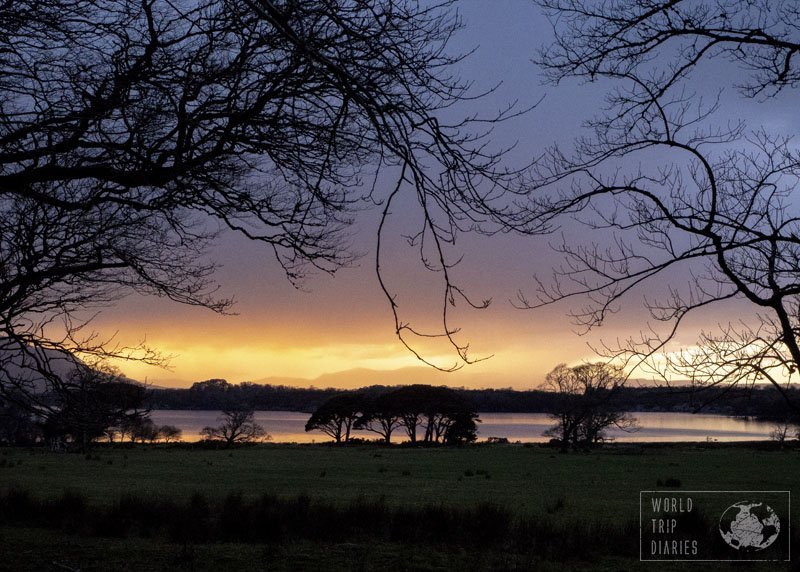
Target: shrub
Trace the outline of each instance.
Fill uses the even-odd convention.
[[[304,540],[320,542],[368,541],[372,540],[411,544],[431,544],[473,549],[499,549],[554,559],[592,558],[599,553],[619,554],[636,549],[638,522],[615,525],[600,525],[591,522],[555,523],[546,514],[517,516],[509,508],[485,502],[470,508],[436,504],[408,507],[388,505],[383,497],[373,499],[357,498],[344,505],[313,499],[303,494],[289,499],[267,493],[256,499],[247,499],[239,492],[231,492],[220,503],[213,503],[197,492],[187,501],[160,501],[126,494],[107,507],[90,506],[84,495],[68,491],[54,501],[38,502],[28,491],[15,487],[0,495],[0,524],[63,529],[75,534],[105,537],[159,537],[168,539],[185,547],[204,542],[283,543]],[[561,497],[545,508],[552,515],[565,505]]]

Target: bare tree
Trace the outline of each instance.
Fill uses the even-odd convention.
[[[179,427],[172,425],[166,424],[158,427],[157,432],[157,438],[165,443],[181,442],[183,431]]]
[[[785,443],[790,434],[790,431],[792,427],[788,421],[784,421],[782,422],[778,422],[773,425],[773,428],[770,433],[770,439],[778,444],[782,447]]]
[[[795,2],[783,0],[754,0],[746,2],[735,0],[635,0],[617,3],[598,2],[591,0],[536,0],[552,17],[557,40],[543,51],[539,60],[555,81],[573,75],[590,79],[601,76],[622,77],[640,72],[654,63],[661,74],[654,76],[662,89],[669,89],[684,80],[702,60],[720,57],[739,63],[749,78],[740,75],[740,87],[746,96],[773,95],[785,88],[795,88],[800,80],[797,57],[800,46],[797,24],[800,8]]]
[[[578,324],[588,329],[599,325],[637,291],[651,291],[644,301],[654,323],[638,337],[601,349],[602,353],[670,379],[686,376],[700,385],[770,382],[781,391],[796,377],[800,361],[800,273],[800,228],[796,201],[790,196],[800,181],[800,158],[789,134],[758,128],[750,131],[743,122],[717,121],[723,101],[716,93],[707,98],[692,91],[700,66],[729,60],[745,70],[737,75],[744,97],[758,97],[759,105],[769,106],[778,91],[797,87],[798,7],[794,2],[771,2],[635,0],[631,2],[594,2],[579,0],[541,0],[553,18],[556,40],[538,59],[555,83],[569,77],[606,80],[615,84],[603,113],[589,123],[590,134],[578,140],[573,153],[553,148],[538,161],[529,189],[536,193],[531,211],[553,232],[562,216],[569,215],[596,232],[597,241],[587,245],[564,239],[556,246],[568,260],[551,281],[541,282],[536,301],[521,295],[521,306],[535,307],[581,296],[589,303],[572,313]],[[745,309],[740,320],[723,321],[718,330],[703,330],[696,347],[677,350],[671,345],[687,316],[735,300]]]
[[[158,438],[158,428],[152,420],[147,418],[139,420],[133,426],[130,434],[131,442],[134,443],[138,442],[142,444],[155,442]]]
[[[207,426],[200,433],[207,438],[213,440],[219,439],[224,441],[228,447],[238,443],[246,443],[270,439],[263,427],[254,420],[254,410],[245,408],[232,409],[223,410],[219,420],[219,425],[215,427]]]
[[[151,215],[107,205],[86,211],[67,211],[25,198],[6,199],[0,190],[3,223],[0,227],[0,390],[19,401],[32,401],[37,408],[45,405],[40,398],[48,392],[65,392],[71,375],[85,369],[85,362],[101,367],[99,362],[110,356],[139,359],[152,364],[162,364],[163,357],[143,347],[125,347],[100,339],[86,328],[85,322],[72,318],[112,303],[131,290],[156,295],[166,295],[185,303],[207,305],[220,311],[228,303],[211,300],[208,278],[213,266],[197,261],[207,239],[199,236],[192,242],[183,241]],[[82,361],[76,360],[75,351],[79,351]]]
[[[580,407],[578,403],[582,390],[573,371],[564,364],[560,364],[547,374],[543,387],[549,391],[559,394],[559,401],[556,412],[550,415],[556,421],[556,425],[545,432],[546,436],[556,438],[560,442],[562,450],[567,450],[570,444],[577,440],[578,426],[581,420],[579,413]]]
[[[606,431],[614,427],[628,432],[636,429],[636,419],[621,409],[615,401],[625,379],[623,369],[604,363],[591,363],[572,367],[560,364],[547,375],[542,388],[557,393],[556,411],[550,415],[556,421],[556,425],[544,434],[558,439],[563,451],[571,447],[589,448],[607,438]]]
[[[500,196],[507,180],[478,127],[514,115],[509,112],[446,123],[441,112],[476,95],[450,71],[462,56],[447,53],[447,43],[461,24],[449,0],[424,6],[409,0],[361,1],[271,0],[172,2],[161,0],[19,0],[0,7],[0,218],[0,356],[4,360],[0,390],[11,386],[33,394],[25,384],[38,375],[53,384],[61,377],[47,365],[53,349],[66,359],[74,353],[164,362],[144,347],[121,348],[88,332],[84,310],[101,307],[134,290],[225,313],[232,301],[217,294],[205,248],[222,229],[232,231],[270,247],[291,281],[300,282],[309,267],[330,273],[353,260],[347,232],[354,211],[369,203],[382,205],[384,222],[402,194],[420,205],[420,231],[413,241],[424,244],[425,266],[442,274],[444,310],[440,332],[418,331],[400,318],[390,283],[380,281],[392,308],[398,337],[413,350],[415,336],[440,336],[451,342],[463,363],[471,359],[448,322],[447,307],[459,300],[479,308],[453,280],[447,249],[461,230],[489,231],[513,227],[515,219]],[[390,175],[396,184],[382,186]]]

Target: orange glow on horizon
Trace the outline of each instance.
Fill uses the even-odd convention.
[[[129,377],[162,386],[186,387],[193,382],[213,378],[224,378],[231,382],[258,381],[273,378],[270,382],[304,386],[327,383],[335,386],[358,387],[362,384],[383,383],[379,374],[366,375],[363,370],[386,373],[387,384],[424,382],[467,387],[505,387],[530,388],[538,385],[560,357],[561,361],[572,361],[571,348],[563,346],[557,351],[546,346],[497,348],[495,355],[484,361],[466,366],[453,373],[440,372],[423,364],[391,337],[386,343],[318,343],[272,346],[268,339],[256,340],[249,338],[237,340],[225,336],[218,340],[149,339],[150,346],[172,357],[169,370],[135,362],[118,360],[114,363]],[[424,357],[444,366],[455,364],[455,353],[426,353]]]

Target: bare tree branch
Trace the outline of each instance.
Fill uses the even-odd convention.
[[[572,312],[577,323],[586,330],[600,325],[628,299],[639,294],[655,323],[637,338],[599,348],[603,354],[667,379],[687,378],[700,386],[769,382],[786,396],[785,387],[795,378],[800,362],[798,297],[800,293],[800,214],[791,195],[800,182],[800,156],[790,134],[745,129],[742,123],[717,124],[719,97],[708,102],[688,89],[700,63],[728,58],[751,72],[742,87],[746,96],[767,95],[798,85],[794,54],[800,44],[794,2],[643,0],[621,3],[585,2],[581,0],[544,0],[540,2],[552,16],[557,41],[541,53],[540,61],[553,81],[576,76],[592,80],[603,76],[616,84],[602,115],[588,123],[592,134],[577,140],[573,154],[553,147],[534,167],[528,187],[533,196],[529,212],[551,230],[567,216],[596,232],[597,242],[581,246],[569,237],[556,247],[567,260],[550,281],[540,281],[537,300],[520,293],[518,306],[532,308],[575,297],[589,301]],[[703,331],[696,346],[673,351],[673,343],[687,316],[731,300],[753,309],[753,315],[722,321],[717,332]]]
[[[78,339],[84,310],[101,308],[134,291],[227,313],[233,301],[218,294],[206,248],[220,231],[232,231],[271,248],[290,281],[299,286],[309,269],[332,273],[355,260],[348,231],[356,211],[375,203],[389,205],[392,191],[376,183],[395,175],[397,190],[420,204],[424,231],[438,254],[438,264],[428,267],[442,275],[444,285],[442,331],[435,334],[450,340],[461,362],[470,361],[465,346],[454,341],[446,309],[458,299],[479,308],[452,279],[448,254],[458,232],[511,230],[525,222],[503,197],[515,174],[500,168],[501,150],[490,150],[491,125],[525,111],[510,107],[488,117],[467,116],[448,125],[443,118],[458,104],[481,95],[453,74],[461,55],[449,55],[446,45],[461,25],[451,0],[422,5],[410,0],[202,0],[198,2],[155,0],[22,0],[0,6],[0,326],[0,338],[23,363],[15,369],[2,369],[1,385],[22,385],[19,368],[46,366],[48,351],[160,361],[149,349],[114,349],[91,335]],[[402,326],[393,301],[397,333],[411,350],[410,326]],[[389,284],[380,283],[391,301]]]

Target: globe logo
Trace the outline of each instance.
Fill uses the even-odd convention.
[[[744,552],[759,551],[769,547],[778,537],[780,530],[780,520],[772,508],[762,502],[740,501],[727,508],[720,519],[719,530],[724,541],[733,548]]]

